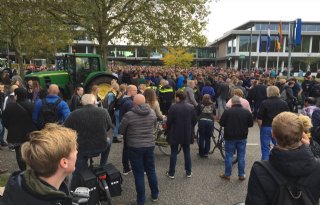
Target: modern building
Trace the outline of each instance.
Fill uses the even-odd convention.
[[[168,49],[164,47],[159,49],[154,49],[146,46],[134,45],[109,45],[107,48],[108,54],[108,59],[110,64],[111,61],[116,62],[121,62],[126,64],[135,65],[162,65],[163,63],[161,59],[163,55]],[[212,47],[188,47],[186,50],[194,55],[194,65],[202,66],[206,66],[214,64],[215,53],[215,49]],[[74,45],[69,47],[67,52],[71,52],[74,50],[78,53],[97,53],[98,41],[94,40],[90,41],[86,39],[78,40],[74,41]]]
[[[135,45],[110,45],[107,47],[108,55],[108,59],[109,63],[121,63],[131,65],[162,65],[163,63],[161,59],[163,55],[168,49],[164,47],[159,49],[153,49],[149,47],[145,46]],[[91,39],[86,36],[84,36],[73,40],[73,45],[69,46],[64,49],[59,51],[56,55],[60,55],[62,53],[70,53],[74,52],[81,53],[98,53],[99,42],[95,39]],[[194,65],[201,66],[206,66],[214,64],[215,52],[215,48],[211,47],[189,47],[185,49],[189,52],[194,54]],[[16,62],[15,53],[9,49],[5,44],[2,48],[0,45],[0,57],[7,58],[9,57],[12,62]],[[24,55],[24,62],[28,63],[30,59],[26,59]]]
[[[278,31],[279,21],[250,21],[232,30],[227,32],[220,38],[210,45],[215,49],[215,62],[217,66],[224,67],[232,67],[240,69],[249,68],[250,63],[251,63],[251,68],[276,68],[278,67],[279,71],[288,68],[288,45],[289,21],[282,21],[282,29],[283,43],[279,52],[276,49],[276,40],[278,37]],[[297,73],[299,69],[305,71],[310,70],[315,73],[320,67],[320,22],[302,22],[301,41],[301,45],[292,47],[292,70]],[[268,28],[270,28],[271,40],[269,52],[267,52],[267,36]],[[260,33],[261,35],[261,49],[259,49],[260,45]],[[249,62],[251,52],[251,61]]]

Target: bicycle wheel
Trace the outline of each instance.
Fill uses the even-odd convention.
[[[167,136],[164,130],[157,132],[156,144],[161,152],[166,155],[169,156],[170,156],[171,153],[170,146],[167,141]]]
[[[219,129],[215,128],[214,129],[214,130],[212,134],[211,139],[212,140],[211,145],[212,145],[209,151],[209,154],[213,154],[216,148],[218,148],[217,142],[218,143],[216,139],[219,139]]]
[[[194,137],[198,145],[199,145],[199,136],[200,138],[199,133],[199,128],[196,133],[195,137]]]
[[[106,197],[106,201],[108,205],[112,205],[111,196],[108,185],[107,184],[106,180],[102,179],[104,180],[101,180],[102,185],[103,189],[104,193],[105,191]]]

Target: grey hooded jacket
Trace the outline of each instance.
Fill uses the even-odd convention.
[[[125,136],[125,140],[128,147],[133,147],[137,148],[144,147],[150,147],[155,146],[154,139],[153,131],[154,125],[157,119],[155,112],[146,104],[138,105],[133,107],[131,111],[127,112],[123,117],[120,124],[119,133]]]

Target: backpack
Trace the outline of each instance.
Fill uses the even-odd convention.
[[[44,128],[45,124],[48,123],[58,123],[59,121],[59,115],[58,104],[63,100],[59,98],[56,102],[52,103],[48,103],[46,99],[43,99],[42,101],[42,105],[40,108],[39,113],[38,128],[40,129]]]
[[[308,176],[304,177],[300,177],[297,181],[293,182],[288,180],[271,165],[269,161],[258,161],[254,164],[258,164],[266,169],[267,171],[277,183],[278,187],[274,196],[273,197],[271,205],[315,205],[316,203],[309,191],[306,185],[305,180]]]

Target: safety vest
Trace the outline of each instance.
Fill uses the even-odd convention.
[[[164,93],[173,92],[173,89],[171,88],[168,88],[164,89],[160,89],[159,91],[160,93]]]
[[[177,90],[180,91],[184,92],[186,88],[184,85],[183,87],[182,87],[179,89]]]

